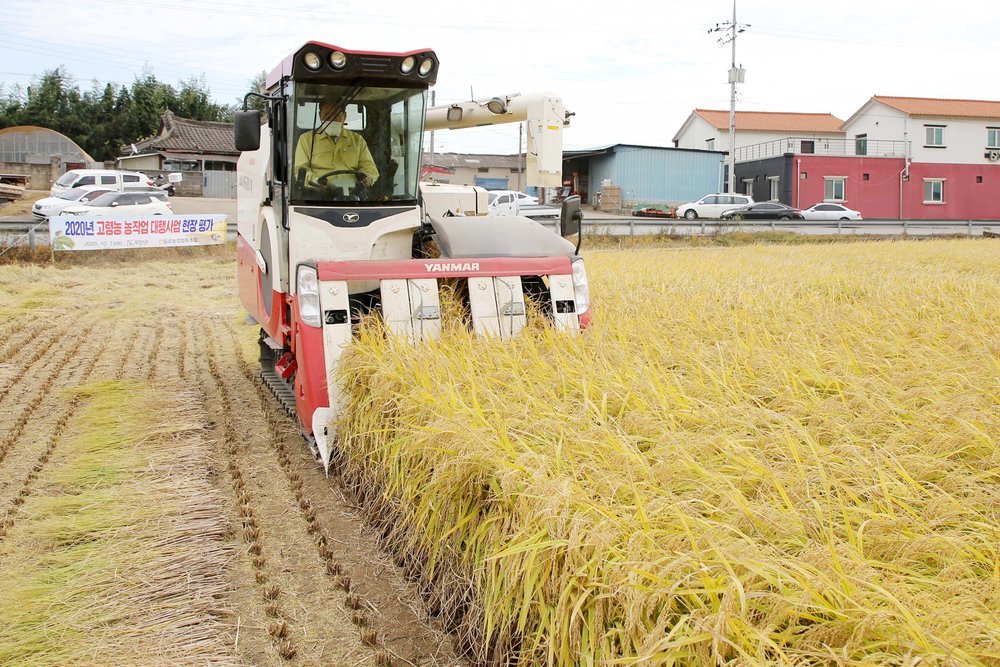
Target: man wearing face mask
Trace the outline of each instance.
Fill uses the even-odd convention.
[[[372,186],[378,178],[379,173],[365,140],[359,135],[345,128],[346,110],[338,109],[334,101],[323,101],[320,106],[320,125],[313,131],[302,135],[297,143],[294,162],[297,175],[305,169],[305,180],[307,184],[315,181],[332,171],[347,170],[364,172],[362,181],[365,186]],[[356,178],[350,174],[341,174],[327,177],[334,180]]]

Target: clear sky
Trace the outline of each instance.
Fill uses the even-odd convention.
[[[620,142],[666,146],[694,108],[729,109],[730,45],[721,46],[711,28],[732,18],[733,0],[638,0],[551,2],[347,0],[321,2],[245,0],[2,0],[0,15],[0,82],[5,92],[55,67],[64,66],[84,90],[95,80],[129,85],[147,66],[160,81],[175,85],[193,76],[204,79],[216,102],[231,103],[241,99],[254,75],[270,68],[307,41],[316,40],[354,49],[398,51],[429,47],[438,53],[442,67],[435,87],[437,104],[510,93],[554,92],[576,113],[564,137],[565,149],[581,149]],[[737,110],[829,112],[845,120],[873,95],[999,100],[996,69],[1000,43],[999,0],[900,1],[872,0],[737,0],[737,22],[749,25],[736,41],[736,62],[746,68],[746,83],[739,86]],[[435,134],[436,151],[517,153],[517,124]]]

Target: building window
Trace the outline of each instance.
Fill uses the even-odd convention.
[[[860,134],[856,135],[855,142],[855,151],[856,155],[861,156],[867,155],[867,134]]]
[[[845,201],[846,183],[847,177],[825,177],[825,186],[824,201]]]
[[[869,181],[870,179],[870,174],[866,172],[864,173],[863,173],[862,177],[864,181]]]
[[[812,140],[803,140],[801,143],[801,154],[815,154],[815,142]]]
[[[925,125],[926,138],[925,139],[925,147],[944,147],[944,132],[945,126],[937,126]]]
[[[706,140],[706,150],[714,150],[715,148],[715,138],[711,138]]]
[[[924,179],[924,204],[940,204],[944,203],[944,179]]]
[[[976,183],[979,184],[983,182],[983,178],[981,175],[977,175],[979,176],[976,176]]]
[[[744,187],[744,194],[751,195],[753,194],[753,188],[754,178],[747,178],[742,180]]]
[[[1000,128],[994,127],[989,127],[987,130],[987,148],[992,149],[1000,149]]]
[[[204,171],[217,171],[236,172],[236,163],[220,161],[205,161],[204,166]]]
[[[163,171],[195,171],[199,170],[199,163],[196,161],[178,161],[165,161],[163,164]]]
[[[780,201],[780,192],[779,188],[780,178],[781,177],[775,176],[773,177],[768,177],[769,184],[770,188],[770,201]]]
[[[489,168],[487,167],[481,167],[477,168],[477,173],[487,173],[489,172]]]

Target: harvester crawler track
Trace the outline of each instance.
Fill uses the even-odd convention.
[[[282,379],[275,369],[275,364],[279,351],[267,344],[266,335],[262,330],[259,342],[260,350],[260,375],[265,386],[274,397],[287,415],[296,426],[300,434],[308,445],[314,457],[319,461],[319,451],[313,436],[305,432],[301,425],[296,411],[294,389],[292,384]]]

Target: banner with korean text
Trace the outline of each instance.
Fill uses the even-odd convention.
[[[56,216],[49,219],[50,238],[53,250],[93,250],[176,247],[224,244],[226,240],[227,215],[188,215],[184,216],[161,216],[144,218]]]

